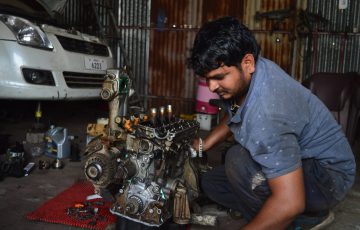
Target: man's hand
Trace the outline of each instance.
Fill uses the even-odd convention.
[[[272,229],[276,230],[285,229],[293,220],[296,216],[304,211],[305,207],[305,192],[304,186],[303,171],[301,167],[296,170],[285,175],[274,178],[268,180],[269,186],[272,192],[270,196],[264,204],[260,211],[255,217],[252,221],[251,221],[243,228],[244,230],[253,229],[259,230],[264,229]]]
[[[203,140],[202,147],[203,147],[202,151],[206,151],[210,149],[217,144],[223,141],[227,138],[232,134],[230,129],[227,125],[228,115],[224,115],[224,116],[220,122],[216,127],[212,129],[208,136]],[[192,148],[193,147],[198,153],[199,149],[199,139],[197,138],[193,140]]]
[[[192,148],[198,152],[199,150],[199,141],[200,143],[199,138],[195,138],[193,141],[192,146]]]

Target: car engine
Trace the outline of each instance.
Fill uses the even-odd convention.
[[[131,93],[131,81],[124,70],[108,70],[101,93],[103,99],[109,101],[109,117],[106,123],[89,124],[87,132],[91,139],[87,145],[85,153],[87,157],[85,164],[85,176],[94,186],[96,194],[109,199],[113,202],[110,209],[111,213],[148,226],[159,226],[171,218],[176,224],[186,224],[190,222],[190,204],[199,195],[198,172],[193,159],[197,154],[191,147],[192,140],[196,136],[199,129],[199,123],[194,120],[184,120],[176,117],[173,113],[173,109],[171,105],[151,109],[149,114],[137,113],[127,115],[127,98]]]

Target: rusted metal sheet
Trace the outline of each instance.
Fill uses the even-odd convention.
[[[156,1],[152,1],[152,7],[151,26],[150,31],[149,75],[149,82],[148,89],[151,107],[156,107],[163,106],[167,104],[172,104],[177,112],[191,109],[192,99],[194,95],[194,77],[192,73],[185,74],[186,66],[186,58],[189,38],[194,36],[194,31],[191,27],[197,26],[197,18],[189,18],[188,11],[190,7],[189,1],[171,1],[160,0]],[[186,101],[189,105],[188,108],[184,108]]]
[[[180,1],[152,0],[151,26],[149,66],[149,104],[152,108],[169,104],[174,105],[175,110],[182,113],[194,113],[195,101],[197,86],[197,78],[192,71],[186,68],[186,60],[189,55],[196,33],[202,24],[212,19],[227,15],[238,17],[242,14],[242,1],[232,0],[220,1],[214,0]]]
[[[283,19],[275,20],[255,20],[255,13],[263,13],[268,12],[279,11],[277,15],[279,17],[283,16],[281,11],[290,10],[296,11],[296,1],[292,0],[245,0],[244,2],[243,21],[250,29],[255,30],[265,30],[269,31],[276,30],[284,30],[282,31],[292,30],[293,26],[293,19],[288,17]]]
[[[272,32],[270,35],[267,31],[262,32],[258,31],[258,32],[254,33],[257,40],[261,47],[261,55],[275,62],[284,69],[287,73],[291,74],[292,57],[291,59],[292,45],[292,41],[290,41],[290,32],[282,31],[284,32]]]
[[[296,79],[300,78],[293,65],[294,61],[293,57],[294,49],[296,45],[295,22],[298,10],[302,7],[296,1],[292,0],[246,0],[244,3],[244,9],[243,21],[253,32],[261,47],[261,55],[274,61],[275,62]],[[256,18],[255,15],[264,15],[264,13],[271,13],[268,18],[263,16]],[[276,18],[278,19],[271,19]]]
[[[186,74],[186,57],[187,41],[189,38],[194,36],[194,32],[183,30],[179,30],[167,30],[161,31],[152,30],[151,33],[149,65],[149,96],[158,96],[162,100],[166,99],[166,104],[173,104],[177,100],[183,101],[188,99],[191,104],[191,99],[194,98],[195,86],[195,77],[189,70]],[[175,108],[179,108],[177,105]]]

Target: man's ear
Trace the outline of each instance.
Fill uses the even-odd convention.
[[[247,72],[251,74],[255,72],[255,60],[253,54],[246,54],[243,58],[241,64],[242,70]]]

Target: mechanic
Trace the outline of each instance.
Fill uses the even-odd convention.
[[[207,151],[233,134],[236,143],[226,153],[225,165],[218,166],[203,175],[201,184],[202,188],[210,199],[227,207],[241,212],[248,223],[242,229],[299,229],[325,226],[335,218],[330,209],[342,200],[353,184],[356,170],[354,157],[350,146],[340,127],[324,104],[306,88],[292,78],[277,65],[271,61],[259,56],[260,48],[248,28],[232,17],[224,17],[205,24],[197,34],[188,62],[189,67],[193,69],[197,75],[206,79],[209,89],[219,95],[228,109],[222,120],[209,134],[204,140],[196,139],[193,144],[194,150]]]

